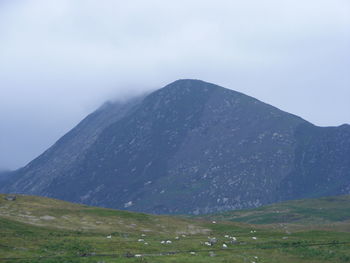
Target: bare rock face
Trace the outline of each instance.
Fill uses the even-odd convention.
[[[252,207],[289,199],[350,193],[350,125],[321,128],[293,115],[240,93],[198,80],[179,80],[146,96],[123,103],[108,103],[89,116],[40,156],[25,167],[13,173],[10,181],[0,187],[0,191],[40,195],[93,205],[153,213],[186,214],[197,214]]]

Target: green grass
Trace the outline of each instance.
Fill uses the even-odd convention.
[[[126,211],[115,210],[111,209],[92,208],[88,208],[88,209],[82,211],[82,213],[84,213],[97,216],[108,217],[113,216],[117,216],[121,218],[132,219],[140,221],[149,220],[150,220],[151,217],[147,214],[141,213],[134,213]]]
[[[155,262],[164,262],[168,263],[185,262],[202,263],[211,262],[250,262],[286,262],[318,262],[349,262],[350,254],[350,233],[330,230],[318,230],[311,227],[296,231],[271,225],[256,225],[224,221],[219,221],[215,224],[208,220],[152,215],[84,206],[41,197],[21,196],[15,201],[5,201],[0,194],[0,262],[23,262],[28,263],[41,262],[45,263],[62,262]],[[217,238],[218,243],[210,248],[203,243],[208,241],[208,236]],[[231,244],[225,235],[237,237],[237,243]],[[172,244],[160,244],[164,240],[171,240]],[[130,255],[141,254],[140,258],[126,256]],[[228,245],[227,249],[222,248],[223,243]],[[214,257],[210,256],[210,252],[215,253]],[[257,241],[251,238],[257,236]],[[113,237],[108,240],[107,235]],[[142,238],[145,242],[138,242]],[[195,252],[194,256],[189,252]]]
[[[205,216],[204,218],[210,219],[221,220],[250,223],[255,224],[284,224],[307,225],[307,226],[314,225],[324,226],[337,224],[341,228],[343,222],[343,230],[348,230],[350,219],[350,196],[340,196],[336,197],[328,197],[316,199],[312,199],[298,200],[280,203],[275,204],[254,209],[231,211],[218,214]]]

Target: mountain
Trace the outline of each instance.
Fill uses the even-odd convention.
[[[285,200],[350,193],[350,126],[330,127],[318,127],[300,118],[238,92],[198,80],[178,80],[148,95],[122,103],[107,103],[86,118],[40,156],[13,174],[11,181],[2,185],[0,191],[46,196],[91,205],[153,213],[184,214],[198,214],[253,207]]]

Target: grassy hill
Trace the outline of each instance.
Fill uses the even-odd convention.
[[[275,228],[270,226],[204,219],[191,219],[178,217],[160,216],[84,206],[47,198],[18,195],[16,201],[9,201],[5,199],[5,195],[0,195],[0,262],[43,262],[47,263],[60,262],[190,262],[250,262],[309,262],[350,262],[350,233],[331,230],[327,231],[316,230],[311,227],[298,231],[288,231],[284,228]],[[216,238],[217,242],[209,247],[205,242],[214,241],[208,238]]]
[[[242,222],[256,224],[287,224],[304,225],[310,227],[311,224],[314,227],[318,225],[319,227],[334,226],[343,227],[343,230],[350,231],[350,195],[346,195],[344,196],[328,197],[313,199],[296,200],[275,204],[254,209],[240,210],[232,211],[208,216],[207,218],[229,221]]]

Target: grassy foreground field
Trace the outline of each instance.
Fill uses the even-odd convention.
[[[106,262],[210,262],[279,262],[314,262],[350,262],[350,233],[339,229],[326,229],[314,228],[310,225],[301,229],[290,228],[283,224],[257,225],[209,219],[192,219],[177,217],[151,215],[84,206],[46,198],[29,196],[17,196],[16,201],[8,201],[4,199],[5,195],[0,195],[0,262]],[[209,246],[209,241],[215,244]]]

